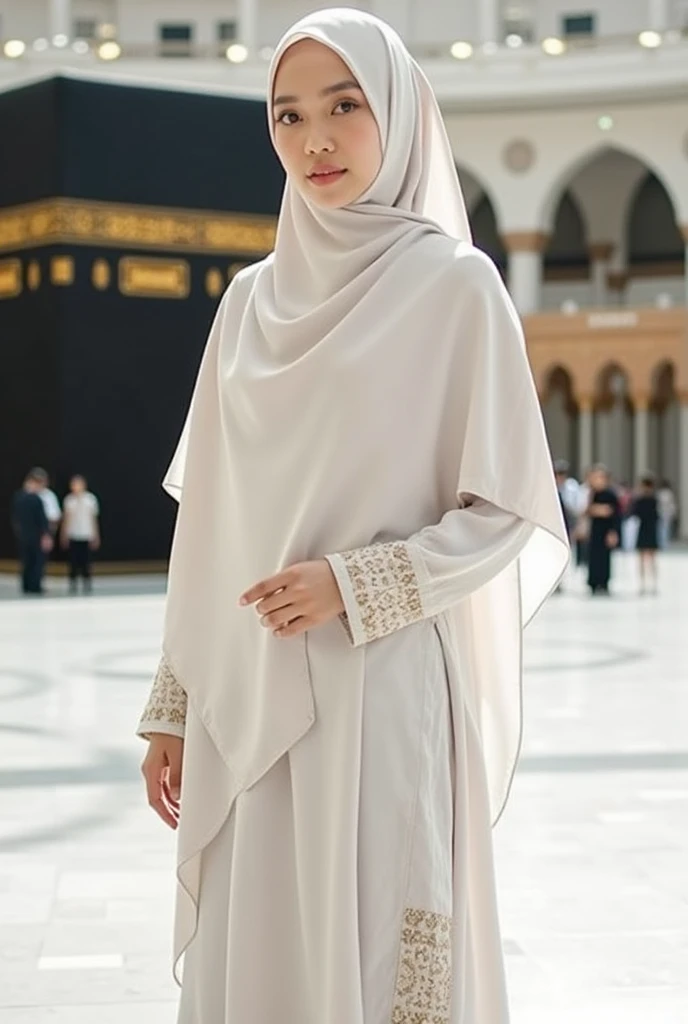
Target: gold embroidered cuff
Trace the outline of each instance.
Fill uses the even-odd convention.
[[[385,544],[377,544],[327,558],[339,585],[346,611],[345,628],[355,647],[380,638],[424,618],[417,576],[407,546],[403,541]]]
[[[166,733],[183,737],[185,728],[187,708],[187,695],[176,679],[164,656],[160,662],[148,701],[137,728],[137,734],[146,738],[153,732]]]
[[[449,1024],[451,1003],[452,967],[451,918],[444,915],[416,909],[407,909],[404,916],[398,974],[392,1018],[392,1024]]]

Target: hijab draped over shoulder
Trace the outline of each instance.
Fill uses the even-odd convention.
[[[242,591],[291,564],[406,536],[431,524],[469,492],[533,524],[533,534],[518,560],[455,607],[456,636],[469,701],[482,735],[493,815],[496,819],[506,796],[520,742],[520,630],[557,583],[567,560],[567,544],[539,407],[517,315],[491,261],[474,248],[452,153],[436,100],[425,77],[393,30],[367,13],[344,9],[317,12],[295,25],[278,46],[270,69],[269,107],[276,70],[286,49],[301,38],[318,40],[339,54],[361,86],[379,125],[384,159],[376,180],[356,202],[342,209],[317,208],[288,180],[283,195],[274,254],[238,275],[221,302],[203,359],[187,423],[164,485],[180,502],[170,573],[163,651],[232,778],[233,794],[251,786],[310,729],[316,717],[309,674],[308,635],[281,642],[261,627],[254,612],[237,607]]]

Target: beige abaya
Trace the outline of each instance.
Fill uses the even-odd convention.
[[[505,1024],[508,1018],[489,832],[506,799],[521,739],[520,640],[522,627],[556,584],[567,560],[566,536],[518,320],[493,264],[470,245],[461,195],[437,106],[425,79],[390,28],[358,11],[318,12],[295,27],[279,47],[272,68],[291,41],[310,35],[339,52],[367,94],[384,142],[383,168],[368,194],[345,210],[317,210],[287,184],[274,255],[239,275],[222,301],[205,353],[187,423],[165,486],[181,500],[172,557],[161,670],[138,731],[171,731],[185,736],[175,949],[185,956],[179,1024]],[[347,610],[340,620],[288,641],[276,640],[236,600],[248,586],[297,561],[328,558]]]

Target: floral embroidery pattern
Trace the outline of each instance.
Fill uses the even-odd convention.
[[[450,1011],[452,971],[451,962],[451,918],[435,913],[413,909],[407,909],[404,916],[400,961],[392,1019],[392,1024],[450,1024]]]
[[[142,723],[148,724],[155,722],[184,726],[186,721],[187,703],[187,695],[176,679],[170,667],[163,657],[160,662],[149,698],[141,719]]]
[[[381,638],[424,617],[417,578],[406,546],[402,541],[386,544],[379,544],[345,553],[341,556],[348,572],[359,609],[362,624],[368,641]]]

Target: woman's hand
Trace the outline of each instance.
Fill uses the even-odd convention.
[[[180,812],[180,801],[182,766],[184,740],[176,736],[160,733],[154,733],[150,737],[148,751],[141,767],[146,784],[149,805],[153,808],[162,820],[172,829],[177,829]]]
[[[606,541],[607,546],[611,549],[618,547],[619,543],[619,534],[615,531],[611,531],[607,534]]]
[[[336,579],[328,562],[323,559],[297,564],[252,587],[240,599],[240,605],[254,605],[264,627],[270,629],[277,638],[293,637],[335,618],[345,610]]]

